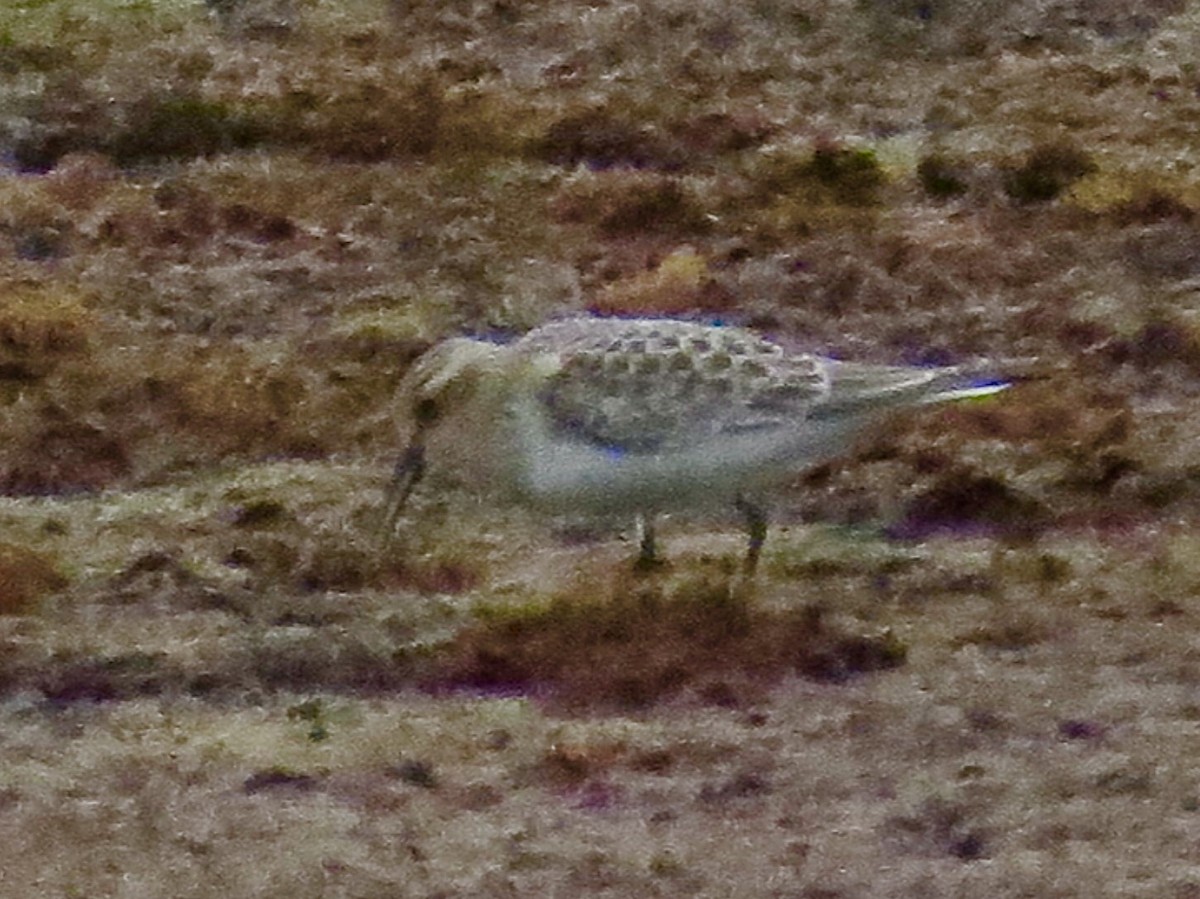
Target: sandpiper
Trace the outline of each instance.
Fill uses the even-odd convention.
[[[407,444],[395,467],[384,512],[388,537],[415,486],[429,470],[440,470],[471,491],[557,513],[634,514],[641,525],[639,564],[656,562],[655,514],[726,505],[740,511],[749,537],[744,570],[753,573],[768,529],[764,500],[771,488],[809,466],[844,453],[859,435],[891,411],[997,393],[1009,385],[957,368],[898,367],[848,362],[791,351],[747,329],[672,319],[579,317],[546,324],[509,345],[457,337],[440,342],[414,363],[401,386]]]

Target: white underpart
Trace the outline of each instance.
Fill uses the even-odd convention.
[[[445,465],[467,489],[509,496],[552,512],[648,514],[727,505],[745,497],[758,501],[774,486],[810,466],[847,452],[862,433],[890,413],[933,403],[986,396],[1008,387],[997,381],[982,383],[961,370],[862,365],[788,351],[748,330],[672,320],[581,318],[545,325],[506,347],[459,339],[440,344],[415,364],[403,390],[402,401],[435,403],[439,414],[417,437],[427,446],[430,471]]]

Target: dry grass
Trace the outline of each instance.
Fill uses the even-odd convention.
[[[896,640],[841,635],[824,623],[822,610],[814,605],[775,611],[757,607],[749,585],[738,585],[726,575],[709,576],[666,586],[651,581],[616,584],[614,595],[597,597],[595,581],[535,605],[484,609],[482,621],[458,633],[448,650],[452,657],[446,670],[438,673],[435,685],[538,693],[565,709],[644,710],[684,692],[721,705],[739,706],[795,671],[820,682],[841,683],[868,672],[902,665],[905,650]]]
[[[1187,61],[1200,18],[1185,0],[1056,2],[516,3],[284,0],[23,0],[0,5],[0,519],[0,893],[27,896],[474,896],[536,895],[1189,897],[1200,894],[1195,763],[1200,494],[1195,399],[1200,360],[1196,74]],[[374,530],[402,373],[421,350],[450,333],[514,335],[555,315],[581,311],[688,314],[755,325],[788,344],[878,361],[943,364],[989,358],[1024,381],[997,403],[928,412],[804,477],[783,496],[756,586],[731,581],[738,538],[712,521],[673,522],[664,530],[673,567],[638,578],[625,569],[629,549],[595,523],[547,522],[451,496],[418,498],[413,526],[385,553]]]

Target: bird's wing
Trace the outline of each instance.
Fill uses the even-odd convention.
[[[547,422],[558,434],[620,453],[652,453],[691,448],[735,434],[782,429],[802,420],[810,407],[825,397],[830,386],[825,361],[809,356],[788,356],[779,346],[744,330],[669,320],[592,320],[582,329],[568,321],[533,331],[523,342],[522,352],[556,360],[537,393]]]
[[[878,410],[908,407],[958,399],[986,396],[1008,388],[1007,382],[991,377],[985,377],[957,368],[926,368],[887,366],[831,361],[827,363],[830,380],[828,393],[811,411],[812,417],[824,419],[865,414]]]

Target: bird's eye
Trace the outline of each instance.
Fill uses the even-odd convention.
[[[440,410],[436,401],[427,398],[419,400],[415,405],[414,410],[414,416],[418,424],[430,424],[436,421],[440,414]]]

